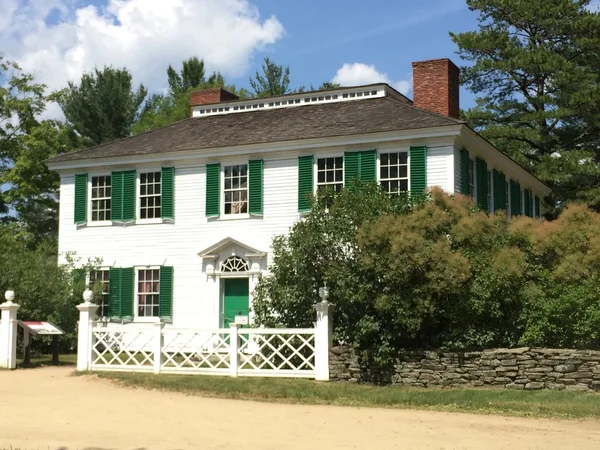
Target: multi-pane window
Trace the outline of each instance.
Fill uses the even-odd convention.
[[[90,272],[90,288],[95,291],[96,286],[101,286],[99,306],[97,313],[100,317],[107,317],[109,313],[109,270],[97,270]]]
[[[150,173],[144,173],[140,174],[140,219],[146,219],[161,218],[161,172],[152,172]]]
[[[93,176],[91,182],[92,187],[91,192],[91,221],[107,221],[111,219],[111,178],[110,174],[105,176]]]
[[[476,196],[475,185],[475,164],[474,160],[470,159],[469,162],[469,186],[470,196],[475,200]]]
[[[138,300],[138,317],[158,317],[159,313],[159,292],[160,288],[159,275],[159,269],[144,269],[142,270],[138,270],[138,288],[137,292]]]
[[[344,174],[343,165],[343,157],[331,157],[329,158],[319,158],[317,161],[317,189],[330,189],[335,192],[339,192],[342,190],[344,182],[343,178]]]
[[[248,165],[246,164],[239,165],[225,166],[224,169],[224,214],[244,214],[248,213]]]
[[[389,193],[393,193],[408,192],[408,156],[406,152],[395,152],[393,153],[380,154],[380,180],[383,190]]]
[[[487,189],[488,187],[487,194],[488,206],[488,210],[490,213],[494,211],[493,198],[493,188],[492,171],[488,171],[487,184]]]

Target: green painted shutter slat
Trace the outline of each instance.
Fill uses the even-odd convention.
[[[121,271],[121,318],[134,318],[134,268],[122,268]]]
[[[249,175],[249,197],[248,210],[250,214],[263,214],[263,160],[251,160],[248,165],[249,165],[248,171]]]
[[[300,156],[298,159],[298,212],[307,212],[310,208],[310,202],[309,198],[313,193],[314,186],[313,182],[314,172],[314,163],[313,156]]]
[[[541,208],[540,210],[541,205],[540,198],[537,196],[535,196],[535,216],[538,218],[542,217],[541,216]]]
[[[123,177],[123,172],[112,172],[111,177],[111,220],[116,222],[123,221]]]
[[[510,182],[511,212],[511,215],[514,216],[521,215],[521,191],[520,184],[512,179]]]
[[[352,183],[354,178],[360,175],[360,157],[359,152],[344,152],[344,185],[349,187]]]
[[[494,184],[493,188],[494,194],[494,210],[497,211],[506,209],[506,191],[505,187],[506,183],[506,178],[504,174],[494,169],[493,172],[493,180]]]
[[[460,163],[461,185],[461,193],[465,195],[470,195],[469,162],[469,152],[465,149],[460,149]]]
[[[476,158],[476,165],[477,187],[477,205],[482,209],[488,211],[488,176],[487,165],[486,161],[480,158]]]
[[[122,269],[118,268],[109,268],[109,317],[114,318],[121,318],[121,281]]]
[[[377,154],[376,150],[367,150],[360,152],[359,161],[359,168],[360,178],[362,182],[375,182],[377,179],[376,169],[377,161]]]
[[[525,215],[528,217],[533,217],[533,198],[532,191],[528,189],[524,191],[525,203]]]
[[[172,319],[173,284],[173,267],[163,266],[160,267],[159,296],[159,317],[162,319]]]
[[[206,198],[205,213],[206,217],[214,217],[219,216],[220,210],[220,163],[206,164]]]
[[[123,221],[134,221],[136,216],[136,171],[134,170],[123,172],[123,202],[122,209],[123,207],[122,218]]]
[[[174,167],[163,167],[161,170],[161,218],[166,219],[174,219]]]
[[[85,224],[87,221],[87,196],[88,174],[76,174],[75,177],[74,209],[74,224]]]
[[[427,185],[427,148],[424,146],[420,147],[411,147],[409,152],[410,164],[410,190],[412,194],[417,194],[425,192]]]

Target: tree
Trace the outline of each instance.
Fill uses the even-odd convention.
[[[250,78],[249,82],[257,97],[279,96],[288,93],[290,81],[289,76],[290,71],[289,66],[284,67],[277,64],[266,57],[262,66],[263,73],[256,72],[254,79]]]
[[[529,169],[554,189],[549,206],[562,206],[569,200],[581,200],[600,211],[600,14],[588,10],[591,0],[466,0],[470,9],[479,13],[479,30],[461,33],[451,33],[452,40],[458,45],[458,54],[473,65],[462,68],[463,82],[477,97],[477,107],[464,113],[466,120],[500,149]]]
[[[205,83],[205,76],[204,61],[200,60],[196,57],[192,57],[182,63],[182,69],[179,74],[169,65],[167,72],[169,88],[171,97],[176,97],[181,94],[187,92],[191,89],[199,87],[201,84]]]
[[[138,117],[147,94],[146,88],[141,84],[135,91],[133,88],[132,75],[126,68],[118,69],[111,67],[105,67],[101,70],[96,69],[91,73],[83,73],[79,85],[69,81],[68,87],[61,91],[57,98],[68,123],[81,138],[84,146],[98,145],[105,142],[126,137],[131,135],[132,127]]]

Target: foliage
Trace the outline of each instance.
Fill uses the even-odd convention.
[[[256,97],[260,98],[263,97],[278,96],[283,95],[289,92],[289,88],[290,80],[289,76],[290,72],[289,66],[278,65],[267,57],[266,57],[262,66],[262,73],[256,72],[254,79],[250,78],[249,82],[254,91]]]
[[[118,69],[108,66],[101,70],[97,68],[91,73],[83,73],[79,84],[69,81],[68,86],[57,94],[57,100],[65,116],[68,123],[81,139],[78,146],[90,146],[130,136],[134,124],[138,118],[148,91],[142,84],[134,91],[132,76],[127,68]]]
[[[168,82],[171,97],[176,97],[181,94],[187,92],[191,89],[196,88],[205,82],[205,75],[204,60],[199,60],[196,56],[182,62],[182,68],[180,73],[178,73],[169,65],[167,72]]]
[[[458,55],[474,64],[462,68],[463,82],[477,97],[477,106],[465,112],[465,119],[500,149],[532,171],[553,188],[550,205],[560,207],[570,200],[580,200],[600,211],[600,77],[600,13],[589,11],[590,0],[467,0],[468,7],[479,14],[479,30],[460,33],[451,33],[452,40],[458,45]]]
[[[276,237],[273,244],[274,258],[269,275],[261,279],[254,294],[255,317],[260,324],[306,327],[312,322],[318,289],[324,282],[330,286],[332,302],[336,304],[334,336],[385,361],[402,348],[449,348],[459,350],[524,345],[588,348],[600,345],[600,215],[580,205],[569,206],[557,221],[551,222],[522,218],[507,221],[503,212],[490,215],[475,208],[470,199],[463,196],[450,196],[435,188],[425,202],[390,196],[369,185],[342,192],[328,203],[320,197],[314,201],[312,210],[284,236]]]

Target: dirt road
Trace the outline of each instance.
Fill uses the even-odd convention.
[[[526,419],[402,410],[286,405],[205,398],[137,389],[126,389],[92,377],[70,377],[71,368],[46,368],[32,370],[0,371],[0,449],[52,449],[73,450],[80,449],[242,449],[246,450],[297,449],[500,449],[600,449],[600,423]]]

